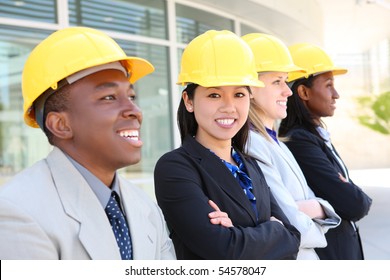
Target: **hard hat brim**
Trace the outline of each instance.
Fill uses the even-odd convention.
[[[258,80],[251,80],[253,79],[247,80],[239,80],[235,81],[231,79],[228,79],[224,80],[223,78],[219,80],[212,79],[206,80],[196,84],[206,88],[210,87],[231,86],[246,86],[261,87],[265,87],[265,85],[262,81]],[[188,82],[182,81],[184,82],[177,82],[176,84],[183,86],[193,83],[194,82]]]
[[[307,73],[292,72],[293,76],[288,78],[287,81],[288,82],[292,82],[298,80],[298,79],[307,78],[312,75],[318,75],[329,72],[332,72],[334,76],[337,75],[347,74],[348,70],[344,68],[334,68],[336,67],[329,69],[317,72],[305,72]]]
[[[148,61],[144,59],[137,57],[126,57],[125,61],[124,59],[123,61],[125,65],[124,65],[130,74],[130,76],[129,81],[133,84],[138,80],[147,75],[151,73],[155,70],[154,66]]]

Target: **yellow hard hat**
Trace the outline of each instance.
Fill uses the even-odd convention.
[[[83,70],[93,67],[113,62],[119,61],[129,74],[129,81],[133,83],[144,76],[154,71],[153,65],[146,60],[136,57],[128,57],[119,45],[111,38],[102,32],[91,28],[81,27],[70,27],[54,32],[48,37],[35,47],[27,59],[22,74],[22,90],[24,101],[24,119],[27,125],[34,127],[38,127],[35,117],[33,105],[34,101],[46,91],[49,89],[57,90],[59,82],[71,75]]]
[[[258,79],[258,75],[255,68],[254,56],[248,45],[238,36],[232,32],[227,30],[218,31],[214,30],[210,30],[195,38],[188,44],[183,53],[181,61],[181,70],[179,74],[177,84],[184,85],[191,83],[199,84],[204,87],[226,86],[233,85],[238,85],[262,87],[265,85]]]
[[[286,45],[279,39],[274,36],[268,34],[260,33],[251,33],[243,36],[242,35],[242,39],[249,45],[253,52],[255,57],[255,61],[256,67],[257,72],[266,72],[270,71],[277,72],[297,72],[305,73],[305,70],[299,67],[294,64],[292,58],[288,49]]]
[[[294,81],[301,78],[306,78],[312,75],[323,73],[332,71],[333,75],[339,75],[347,73],[347,69],[336,67],[333,62],[329,55],[320,47],[312,44],[304,43],[300,43],[289,46],[289,50],[293,59],[294,63],[300,67],[306,70],[306,74],[304,73],[297,73],[297,72],[289,74],[288,80],[289,82]]]

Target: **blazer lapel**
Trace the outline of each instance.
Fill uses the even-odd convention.
[[[279,155],[275,155],[278,156],[282,157],[284,161],[288,164],[295,175],[297,179],[300,183],[300,186],[306,198],[308,195],[307,190],[304,186],[308,185],[307,184],[306,180],[302,172],[299,172],[300,168],[294,157],[287,147],[283,142],[280,142],[280,146],[275,143],[278,146],[276,150],[278,154]],[[282,175],[283,174],[284,170],[281,170]]]
[[[52,174],[54,183],[64,208],[65,213],[75,220],[80,223],[79,240],[92,259],[121,259],[115,238],[112,232],[111,226],[106,216],[105,212],[97,198],[83,177],[63,153],[60,149],[54,148],[47,158],[48,165]]]
[[[133,259],[141,260],[155,259],[155,251],[157,240],[157,235],[156,228],[144,217],[149,217],[150,213],[150,209],[143,202],[143,201],[134,189],[136,187],[122,178],[119,178],[121,194],[127,221],[128,222],[132,241],[133,251]]]
[[[219,187],[233,200],[239,205],[251,216],[252,220],[256,223],[256,216],[248,199],[244,193],[241,187],[236,179],[229,170],[224,164],[219,157],[214,154],[204,147],[191,137],[187,137],[185,143],[184,141],[183,147],[186,151],[194,157],[198,159],[200,164],[203,168],[216,175],[209,179],[213,181]]]
[[[250,160],[246,157],[240,154],[244,161],[248,174],[252,181],[253,193],[256,198],[256,204],[259,216],[259,220],[262,220],[262,217],[269,217],[270,213],[270,200],[269,198],[270,194],[270,190],[265,179],[263,174],[260,168],[255,160]],[[252,212],[253,214],[253,209]]]

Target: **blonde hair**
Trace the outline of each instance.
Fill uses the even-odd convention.
[[[261,118],[261,115],[265,115],[265,113],[263,109],[256,102],[254,98],[253,97],[250,101],[249,117],[249,121],[251,126],[251,130],[253,130],[259,133],[260,134],[269,141],[272,141],[271,137],[268,134]]]

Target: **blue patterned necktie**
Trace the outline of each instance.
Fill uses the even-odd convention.
[[[256,198],[253,193],[252,181],[246,173],[246,169],[244,164],[238,153],[233,149],[232,150],[232,156],[238,166],[233,165],[228,162],[224,161],[225,164],[231,172],[236,179],[238,180],[239,184],[243,190],[250,202],[255,213],[257,218],[258,218],[258,214],[256,204]]]
[[[107,215],[112,227],[120,252],[122,260],[128,260],[132,259],[132,248],[130,235],[128,226],[124,216],[119,206],[119,196],[114,190],[111,194],[110,199],[105,209]]]

